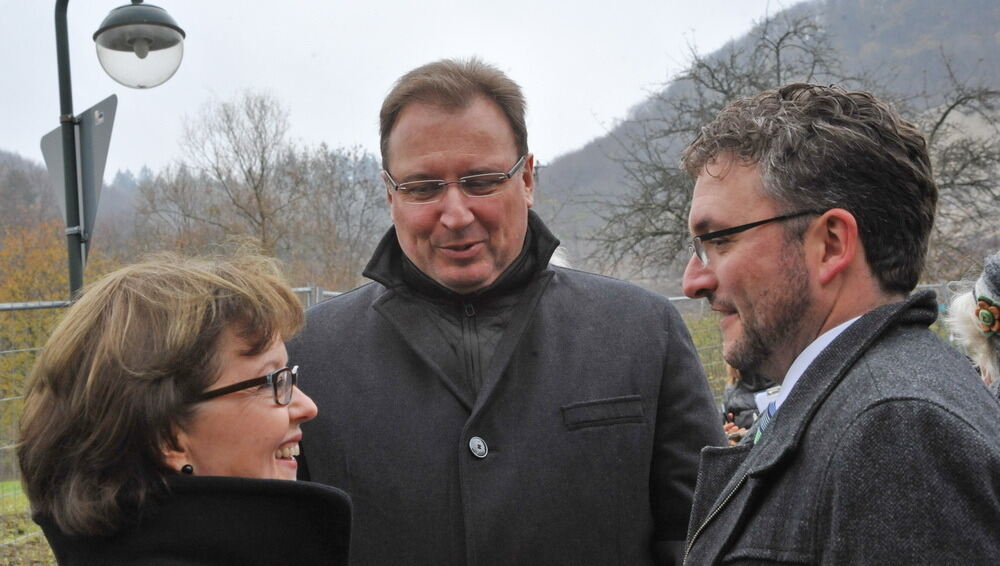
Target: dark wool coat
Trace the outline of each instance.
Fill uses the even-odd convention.
[[[175,566],[255,566],[347,565],[351,523],[351,500],[344,492],[327,486],[293,481],[222,477],[179,476],[168,479],[171,495],[145,511],[139,524],[112,536],[66,536],[46,517],[36,515],[60,566],[138,566],[152,565]]]
[[[831,565],[996,564],[1000,551],[1000,404],[981,383],[968,361],[926,328],[936,319],[937,307],[933,292],[924,292],[902,302],[877,308],[848,327],[806,370],[756,446],[748,444],[732,448],[708,448],[703,451],[689,537],[687,564],[827,564]]]
[[[309,309],[305,330],[289,346],[290,359],[302,368],[301,386],[319,405],[319,417],[305,425],[304,451],[309,479],[341,487],[351,493],[355,512],[352,565],[521,565],[636,566],[654,563],[654,553],[679,549],[687,526],[699,449],[708,444],[723,444],[721,428],[703,372],[682,319],[665,298],[615,279],[545,265],[555,241],[534,214],[529,220],[539,261],[495,350],[478,396],[471,398],[433,360],[433,349],[447,347],[428,322],[419,298],[397,279],[369,284]],[[402,256],[392,230],[370,267],[389,255],[394,266]]]

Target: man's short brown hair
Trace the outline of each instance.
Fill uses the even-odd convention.
[[[518,156],[528,153],[524,98],[519,86],[499,69],[476,58],[465,60],[444,59],[421,66],[403,75],[396,83],[384,101],[380,113],[380,145],[383,169],[389,170],[388,139],[400,112],[407,104],[416,103],[434,105],[449,109],[459,110],[465,108],[476,98],[483,97],[496,103],[506,117],[512,130]]]
[[[866,92],[850,92],[838,87],[796,83],[730,103],[684,151],[681,162],[691,177],[713,173],[710,166],[719,158],[732,157],[736,163],[758,165],[764,191],[787,213],[799,210],[843,208],[856,218],[867,261],[883,292],[907,294],[915,287],[922,272],[937,201],[937,187],[933,177],[926,141],[914,125],[902,119],[895,109]],[[802,222],[788,222],[785,228],[801,236]]]

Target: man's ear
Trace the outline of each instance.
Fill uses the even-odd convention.
[[[393,197],[393,191],[390,184],[389,180],[385,171],[381,171],[379,175],[381,179],[386,190],[386,198],[389,205],[391,206]]]
[[[525,189],[525,198],[528,208],[533,207],[533,200],[535,184],[534,155],[528,152],[521,173]]]
[[[387,174],[384,170],[379,173],[386,191],[386,200],[389,207],[391,221],[395,224],[393,201],[395,191],[392,188],[388,178]]]
[[[807,237],[811,240],[810,249],[815,251],[814,257],[817,261],[817,277],[819,282],[824,285],[829,283],[846,269],[859,259],[857,255],[863,252],[859,236],[856,218],[846,209],[835,208],[827,211],[812,226],[807,233]]]

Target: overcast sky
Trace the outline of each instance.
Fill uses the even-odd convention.
[[[68,12],[75,114],[114,94],[120,98],[105,178],[110,180],[117,169],[159,168],[176,159],[183,122],[209,101],[230,99],[247,88],[275,95],[290,112],[292,139],[303,144],[358,145],[377,153],[377,114],[381,101],[396,78],[412,68],[440,58],[478,56],[500,67],[523,87],[528,103],[529,144],[543,164],[601,135],[631,107],[685,66],[689,44],[707,53],[746,32],[754,21],[797,2],[760,0],[535,0],[477,1],[349,1],[155,0],[151,3],[166,9],[186,32],[184,59],[175,77],[153,90],[132,90],[108,78],[97,61],[92,35],[108,12],[127,0],[74,0]],[[58,126],[59,105],[54,32],[54,0],[0,0],[0,105],[7,115],[0,123],[0,147],[41,163],[40,136]]]

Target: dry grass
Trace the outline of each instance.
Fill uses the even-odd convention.
[[[57,564],[49,546],[38,525],[31,521],[27,511],[0,515],[0,546],[0,564],[7,566],[53,566]]]

